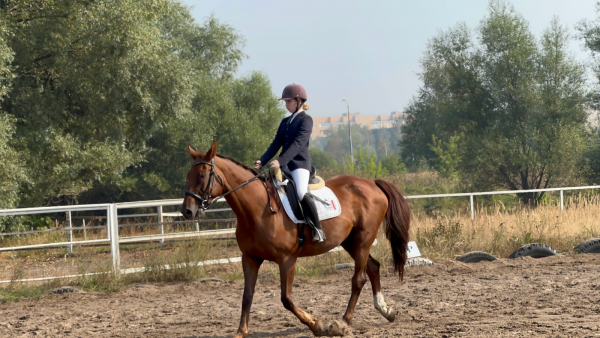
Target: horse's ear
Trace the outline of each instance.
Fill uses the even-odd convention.
[[[207,153],[207,159],[208,161],[212,160],[217,153],[217,142],[218,141],[214,140],[213,141],[211,148]]]
[[[191,147],[188,142],[187,146],[188,148],[188,150],[193,160],[195,160],[201,155]]]

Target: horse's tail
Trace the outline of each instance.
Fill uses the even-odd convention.
[[[383,180],[374,180],[375,184],[381,189],[388,199],[388,209],[386,213],[386,222],[385,229],[386,237],[390,242],[394,264],[394,269],[399,275],[401,281],[403,279],[404,269],[407,259],[407,253],[409,236],[410,216],[409,206],[400,189],[388,182]]]

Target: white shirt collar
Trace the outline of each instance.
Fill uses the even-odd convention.
[[[299,110],[299,111],[293,114],[289,122],[291,123],[295,117],[296,116],[300,113],[304,111],[305,110]]]

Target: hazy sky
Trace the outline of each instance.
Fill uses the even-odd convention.
[[[488,2],[484,0],[412,0],[366,1],[334,0],[287,1],[209,0],[200,1],[184,0],[185,4],[192,6],[192,14],[197,22],[202,22],[212,14],[220,21],[233,27],[247,41],[243,50],[249,58],[244,60],[238,72],[239,77],[260,70],[269,77],[274,93],[279,95],[286,84],[297,83],[304,85],[308,92],[311,116],[337,116],[346,112],[345,98],[349,103],[351,112],[359,112],[363,115],[378,115],[404,109],[421,84],[417,76],[420,71],[419,61],[430,38],[460,22],[465,22],[470,29],[476,29],[488,11]],[[568,27],[573,36],[576,32],[574,27],[581,19],[595,19],[595,0],[519,0],[513,2],[516,9],[529,23],[532,31],[538,38],[548,26],[553,16],[558,16],[561,24]],[[581,62],[589,57],[582,49],[582,42],[573,40],[570,50]]]

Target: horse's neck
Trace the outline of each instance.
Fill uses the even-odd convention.
[[[266,192],[264,188],[255,184],[254,182],[260,183],[259,178],[253,182],[225,196],[225,198],[232,209],[237,216],[243,216],[247,217],[253,214],[251,210],[252,206],[254,206],[264,198],[266,198]],[[217,161],[217,166],[222,170],[226,192],[234,189],[248,180],[254,177],[253,173],[226,159],[219,158]]]

